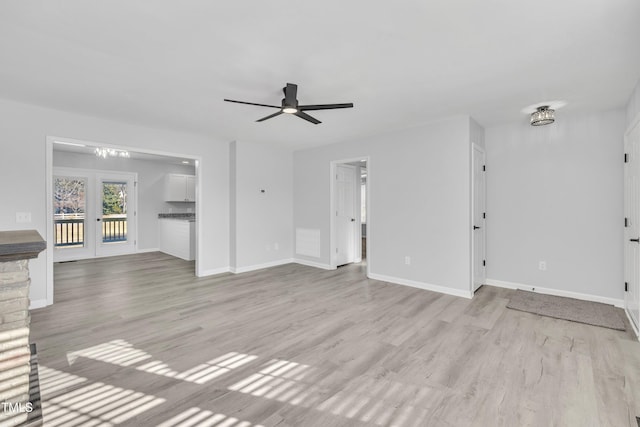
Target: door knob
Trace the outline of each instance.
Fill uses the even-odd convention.
[[[102,220],[99,218],[97,218],[96,221],[98,221],[98,222]]]
[[[479,229],[482,227],[476,226],[474,224],[473,229],[474,230]]]
[[[640,238],[637,238],[633,239],[629,239],[629,241],[633,242],[640,243]]]
[[[355,219],[353,218],[350,219],[351,222],[355,222]]]

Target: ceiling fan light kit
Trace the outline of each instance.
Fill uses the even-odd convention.
[[[297,98],[297,84],[287,83],[283,89],[284,97],[281,102],[281,106],[263,104],[227,99],[223,101],[279,109],[279,111],[263,118],[256,120],[256,122],[261,122],[283,114],[292,114],[314,124],[319,124],[322,122],[304,112],[305,111],[352,108],[354,103],[329,104],[307,105],[299,105]]]

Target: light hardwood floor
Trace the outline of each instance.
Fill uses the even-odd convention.
[[[621,332],[505,309],[512,291],[484,286],[472,300],[366,279],[362,266],[352,265],[331,272],[293,264],[237,275],[225,274],[207,278],[194,278],[192,263],[158,253],[56,264],[55,268],[55,305],[32,312],[32,340],[38,348],[45,425],[118,425],[179,427],[196,426],[402,426],[636,426],[635,415],[640,414],[640,345],[629,332]]]

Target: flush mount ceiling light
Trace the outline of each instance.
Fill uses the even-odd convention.
[[[102,158],[107,159],[105,158],[111,157],[130,158],[130,153],[127,151],[114,149],[110,148],[98,147],[94,151],[95,155]]]
[[[521,110],[522,113],[530,115],[530,124],[533,126],[541,126],[554,123],[555,119],[555,111],[567,105],[567,102],[559,100],[554,100],[552,101],[540,102],[526,107]]]
[[[533,126],[541,126],[551,124],[555,122],[555,115],[554,117],[555,110],[549,108],[549,106],[539,106],[536,111],[531,114],[531,118],[530,123]]]

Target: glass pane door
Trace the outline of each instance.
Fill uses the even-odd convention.
[[[87,200],[88,178],[76,176],[63,176],[55,175],[54,180],[53,196],[54,248],[54,260],[59,261],[81,258],[93,251],[91,244],[91,234],[87,232]]]
[[[128,194],[127,181],[117,181],[107,182],[103,181],[101,191],[102,200],[101,235],[101,241],[104,243],[119,243],[127,241],[127,213],[128,209],[127,204]]]
[[[100,256],[130,253],[135,250],[135,176],[128,174],[106,174],[97,177],[97,190],[99,198],[98,215],[96,219],[96,236],[97,240],[96,255]]]

